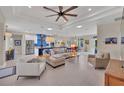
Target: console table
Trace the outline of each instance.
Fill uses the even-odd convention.
[[[110,60],[110,61],[106,69],[105,74],[105,85],[108,86],[124,86],[124,68],[122,68],[122,64],[124,64],[124,62],[123,62],[119,60]]]

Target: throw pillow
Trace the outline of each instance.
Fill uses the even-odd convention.
[[[104,53],[104,57],[102,58],[106,59],[109,58],[109,53]]]
[[[104,54],[100,52],[98,54],[97,52],[96,58],[103,58],[104,56]]]

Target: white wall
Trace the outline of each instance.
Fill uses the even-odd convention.
[[[84,50],[86,50],[85,47],[86,49],[87,47],[87,52],[93,54],[95,53],[95,40],[97,39],[92,37],[97,35],[85,35],[87,36],[83,36],[84,41]],[[85,44],[85,40],[89,40],[89,44],[87,45]]]
[[[37,42],[37,38],[36,37],[38,36],[34,35],[25,35],[25,40],[34,40],[35,44]]]
[[[11,36],[12,35],[6,35],[5,46],[5,51],[9,50],[9,48],[14,48],[14,44],[13,39]]]
[[[110,52],[110,55],[112,59],[120,59],[121,55],[120,50],[121,52],[120,43],[120,35],[121,37],[120,30],[120,23],[119,22],[115,22],[115,23],[106,24],[102,24],[97,26],[97,29],[98,33],[97,31],[98,35],[98,52],[101,51],[106,52]],[[118,43],[116,44],[105,44],[105,38],[109,38],[110,37],[117,37],[118,41]]]
[[[4,21],[5,21],[3,16],[0,10],[0,67],[2,67],[5,63],[5,46],[4,33],[5,31],[4,26],[5,28]]]
[[[89,50],[90,53],[95,54],[95,40],[97,39],[92,39],[94,38],[90,39],[89,44],[90,49]]]
[[[121,20],[121,24],[120,29],[121,33],[121,37],[124,37],[124,20]],[[124,44],[121,44],[121,59],[124,60]],[[124,9],[123,11],[123,17],[124,15]]]
[[[4,24],[2,23],[0,23],[0,67],[4,65],[5,61],[5,46],[4,33]]]
[[[25,55],[25,51],[26,45],[25,47],[26,41],[27,40],[34,40],[35,44],[37,42],[36,35],[32,35],[23,33],[21,34],[13,34],[12,37],[13,45],[10,45],[11,42],[9,41],[11,41],[9,36],[8,38],[7,36],[6,43],[6,49],[7,51],[9,47],[11,47],[15,49],[15,56],[18,56]],[[21,40],[21,46],[15,46],[14,41],[15,40]]]
[[[5,23],[5,19],[0,9],[0,23]]]
[[[13,35],[13,39],[14,41],[17,40],[21,40],[21,46],[15,46],[15,43],[14,46],[15,52],[15,56],[22,55],[22,43],[23,45],[22,40],[22,35]],[[13,41],[13,43],[14,43],[14,42]]]

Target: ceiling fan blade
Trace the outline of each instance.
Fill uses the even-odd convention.
[[[59,11],[62,12],[63,8],[63,6],[59,6]]]
[[[56,20],[56,22],[59,20],[60,16],[58,16]]]
[[[43,7],[43,8],[56,13],[60,13],[56,11],[47,7]]]
[[[64,13],[66,13],[77,8],[79,6],[73,6],[64,11]]]
[[[50,17],[58,15],[59,14],[52,14],[54,15],[49,15],[45,17]]]
[[[62,17],[66,20],[64,21],[68,21],[68,20],[64,15]]]
[[[67,16],[77,17],[79,15],[75,14],[63,14]]]

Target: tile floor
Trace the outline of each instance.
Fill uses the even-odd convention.
[[[80,56],[79,60],[74,59],[68,60],[66,62],[65,66],[62,66],[55,69],[51,67],[48,65],[47,64],[47,68],[41,76],[41,77],[40,81],[38,78],[34,77],[20,77],[18,81],[17,79],[16,81],[17,75],[12,76],[1,79],[0,80],[0,86],[97,86],[101,85],[100,86],[104,85],[104,74],[105,70],[101,69],[99,69],[95,70],[92,65],[87,62],[87,56],[85,55],[80,55]]]

